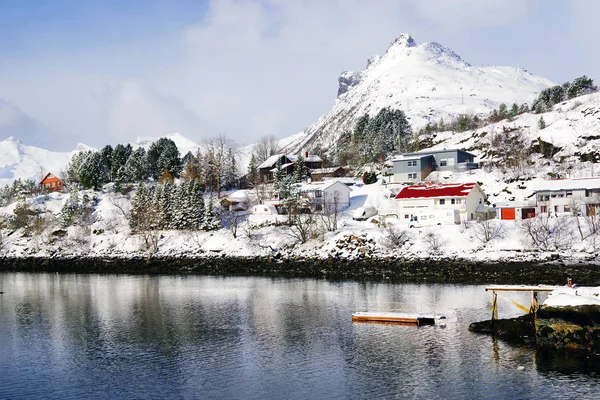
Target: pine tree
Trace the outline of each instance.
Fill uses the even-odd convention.
[[[545,129],[546,125],[545,121],[542,115],[538,121],[538,128],[541,130]]]
[[[202,229],[208,231],[216,230],[220,228],[221,224],[220,219],[216,212],[214,208],[213,199],[211,195],[208,202],[205,206],[205,213],[204,213]]]
[[[111,182],[113,180],[112,175],[112,157],[113,149],[111,145],[105,145],[101,151],[101,156],[104,167],[107,172],[107,182]]]
[[[305,160],[302,154],[299,154],[296,159],[296,161],[294,167],[294,181],[297,183],[303,183],[306,177],[306,171]]]
[[[131,155],[127,161],[124,168],[125,170],[126,181],[131,182],[140,182],[144,181],[148,178],[147,165],[147,158],[145,149],[142,147],[138,147]]]
[[[111,170],[110,175],[112,180],[116,180],[119,177],[123,178],[124,171],[125,165],[127,161],[132,153],[131,145],[127,144],[126,146],[119,144],[115,146],[112,154],[111,163]]]
[[[505,119],[508,117],[507,108],[506,104],[503,103],[499,105],[498,112],[498,116],[500,119],[501,120]]]
[[[177,177],[181,171],[182,165],[179,151],[173,140],[166,138],[161,138],[154,142],[153,142],[147,154],[148,164],[148,170],[150,175],[153,179],[158,180],[163,170],[167,168]]]
[[[79,174],[79,178],[81,185],[85,188],[90,188],[97,189],[107,180],[107,172],[105,169],[100,153],[93,151],[89,151],[80,167]]]
[[[189,211],[188,215],[189,219],[189,225],[191,229],[200,229],[203,225],[204,216],[205,212],[204,199],[200,183],[196,181],[192,181],[190,184],[190,189]]]
[[[255,184],[258,182],[259,172],[257,166],[256,158],[254,154],[252,154],[248,167],[248,180],[251,184]]]
[[[446,131],[446,127],[443,119],[442,117],[441,119],[438,126],[439,128],[438,127],[439,132],[443,132]]]
[[[509,112],[509,118],[513,118],[519,114],[519,107],[517,103],[513,103],[513,104]]]

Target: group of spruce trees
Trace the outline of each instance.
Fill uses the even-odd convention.
[[[347,131],[342,134],[335,147],[335,157],[340,164],[357,166],[366,163],[383,161],[390,155],[409,151],[412,138],[412,129],[403,111],[387,107],[380,110],[378,114],[372,117],[366,113],[358,119],[352,131]]]
[[[131,203],[130,228],[135,232],[164,229],[187,230],[212,230],[219,229],[221,225],[220,218],[216,212],[211,197],[205,205],[202,186],[196,181],[183,181],[177,184],[168,183],[156,185],[141,185]]]
[[[200,183],[206,191],[219,191],[224,188],[231,188],[237,183],[238,175],[234,153],[231,147],[224,149],[209,149],[203,154],[199,151],[195,154],[188,152],[182,159],[175,143],[170,138],[160,138],[151,145],[147,152],[142,146],[134,150],[130,144],[125,145],[119,144],[114,147],[107,145],[99,152],[91,150],[75,154],[72,158],[67,169],[67,178],[70,183],[77,183],[86,188],[100,188],[104,183],[115,182],[119,184],[136,182],[170,180],[181,177],[187,180],[194,180]]]

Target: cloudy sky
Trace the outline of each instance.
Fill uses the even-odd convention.
[[[105,144],[134,141],[137,136],[154,136],[177,131],[195,141],[222,132],[244,145],[270,133],[282,138],[300,131],[330,109],[337,92],[337,77],[342,70],[363,70],[370,55],[383,53],[396,34],[409,32],[418,43],[435,41],[449,47],[469,63],[518,66],[560,82],[585,74],[600,81],[600,55],[596,41],[600,34],[600,0],[423,0],[419,1],[397,0],[71,0],[0,0],[0,141],[12,133],[28,144],[38,144],[58,150],[72,149],[79,141],[97,147]]]

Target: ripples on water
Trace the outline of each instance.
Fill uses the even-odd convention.
[[[489,295],[479,286],[409,284],[397,285],[253,278],[176,277],[27,274],[0,274],[0,289],[7,293],[0,297],[0,398],[205,398],[240,399],[456,398],[504,399],[529,398],[596,398],[600,387],[598,360],[564,359],[537,354],[530,348],[516,347],[467,331],[468,323],[490,317]],[[431,326],[420,327],[350,322],[354,311],[390,311],[442,313],[448,317],[447,327]],[[500,303],[502,317],[518,315],[519,311],[508,303]]]

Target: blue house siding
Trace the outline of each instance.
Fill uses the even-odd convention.
[[[473,162],[475,155],[458,149],[452,149],[450,150],[444,150],[428,152],[420,152],[403,154],[402,158],[393,161],[394,182],[416,182],[424,180],[432,171],[440,170],[441,171],[464,171],[470,169],[475,169],[479,166]]]

